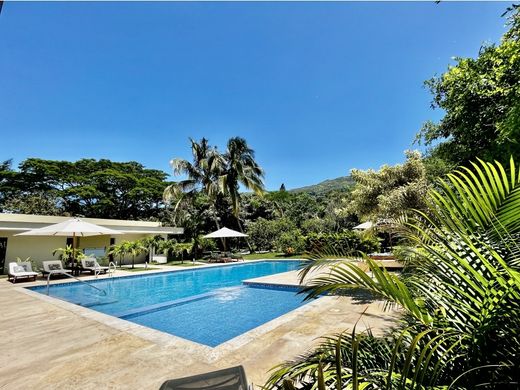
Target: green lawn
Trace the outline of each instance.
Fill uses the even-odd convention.
[[[161,268],[148,267],[146,268],[143,267],[129,268],[124,267],[122,268],[118,268],[116,269],[130,272],[139,272],[144,271],[157,270]]]
[[[185,260],[183,263],[179,261],[172,261],[165,264],[165,265],[172,266],[189,267],[198,266],[202,264],[194,263],[190,260]]]
[[[256,253],[245,255],[244,254],[244,259],[247,260],[268,259],[299,259],[303,258],[302,254],[296,254],[287,256],[281,253],[270,252],[268,253]]]

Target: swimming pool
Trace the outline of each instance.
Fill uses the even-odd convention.
[[[82,283],[67,283],[50,285],[49,295],[107,314],[213,347],[218,345],[303,305],[302,296],[296,294],[296,290],[259,287],[242,284],[243,280],[299,269],[301,261],[261,261],[186,270],[88,281],[106,292],[106,296]],[[37,286],[29,289],[45,294],[46,286]]]

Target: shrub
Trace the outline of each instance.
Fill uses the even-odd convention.
[[[258,220],[249,224],[247,228],[247,232],[249,236],[249,241],[254,251],[255,250],[271,250],[276,247],[277,240],[283,233],[292,231],[296,229],[294,224],[286,218],[282,218],[277,220],[267,220],[260,217]]]
[[[343,233],[319,234],[309,234],[306,239],[305,245],[305,249],[307,252],[314,253],[352,255],[358,255],[361,253],[370,253],[379,250],[380,245],[377,239],[372,237],[366,237],[364,238],[353,232],[341,232]]]
[[[294,229],[290,231],[284,232],[277,238],[276,243],[276,248],[280,251],[287,255],[290,255],[296,253],[302,253],[305,249],[305,238],[299,229]]]

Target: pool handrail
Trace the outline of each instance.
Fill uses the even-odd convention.
[[[86,281],[80,279],[63,271],[59,270],[50,271],[47,277],[47,285],[46,287],[47,295],[49,295],[49,291],[50,279],[51,275],[54,275],[59,274],[64,275],[70,278],[76,279],[78,281],[87,285],[92,288],[101,292],[105,296],[107,295],[106,291],[86,282]]]

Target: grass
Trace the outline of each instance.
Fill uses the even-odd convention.
[[[268,259],[300,259],[303,257],[302,254],[287,255],[280,253],[271,252],[267,253],[256,253],[245,255],[244,254],[244,259],[247,260]]]
[[[122,268],[118,268],[116,269],[130,272],[139,272],[144,271],[157,270],[161,268],[148,267],[146,268],[142,267],[128,268],[124,267]]]
[[[178,261],[172,261],[165,264],[164,265],[172,266],[189,267],[198,266],[202,264],[194,263],[190,260],[185,260],[184,262]]]

